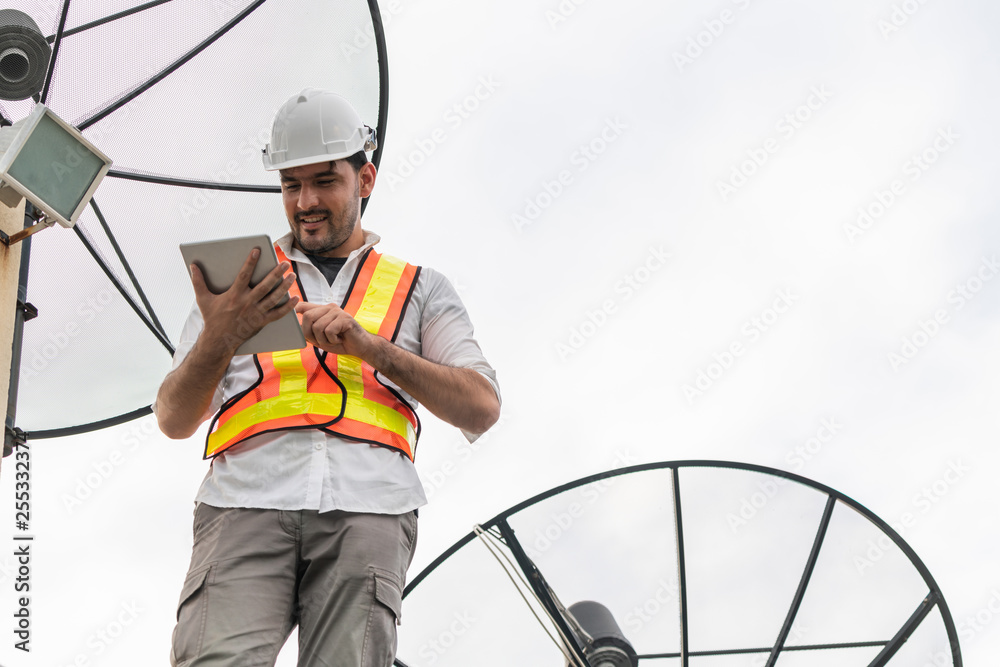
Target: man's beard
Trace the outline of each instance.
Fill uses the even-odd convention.
[[[301,248],[308,253],[319,255],[336,249],[346,242],[354,232],[354,227],[358,219],[360,187],[356,187],[355,193],[349,204],[342,209],[340,215],[335,217],[332,211],[325,209],[316,209],[296,214],[296,221],[301,225],[301,218],[322,214],[327,216],[328,224],[328,230],[326,235],[322,237],[317,237],[305,234],[301,231],[301,227],[297,227],[297,240]]]

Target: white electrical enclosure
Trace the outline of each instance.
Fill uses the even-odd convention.
[[[113,162],[78,132],[44,105],[38,104],[28,116],[11,126],[0,130],[0,179],[3,183],[2,201],[9,205],[18,201],[20,197],[11,198],[11,189],[28,200],[46,214],[47,218],[68,228],[73,226]]]

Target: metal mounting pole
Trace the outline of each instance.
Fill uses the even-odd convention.
[[[37,310],[26,302],[30,251],[30,239],[25,239],[21,251],[12,347],[11,363],[4,433],[3,457],[10,456],[15,445],[24,442],[23,432],[15,426],[15,421],[24,323],[37,315]],[[30,229],[35,222],[35,212],[31,202],[25,202],[24,229]]]

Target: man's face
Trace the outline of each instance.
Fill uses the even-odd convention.
[[[286,214],[297,245],[300,249],[313,254],[332,256],[346,256],[364,242],[359,223],[359,199],[361,195],[359,174],[344,159],[332,162],[323,162],[280,171],[283,202]]]

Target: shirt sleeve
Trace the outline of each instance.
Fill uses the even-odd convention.
[[[422,290],[421,297],[420,330],[421,356],[430,361],[447,366],[472,369],[481,374],[490,384],[496,394],[498,401],[502,401],[496,372],[488,362],[474,336],[474,329],[466,308],[454,287],[443,275],[431,269],[422,267],[417,287]],[[479,435],[461,431],[470,442],[474,441]]]
[[[203,319],[199,308],[194,304],[182,329],[172,360],[171,372],[179,367],[191,350],[204,327]],[[225,382],[225,375],[217,387],[213,397],[211,405],[213,413],[218,411],[223,402]],[[155,399],[151,406],[153,413],[156,414],[157,405]]]

